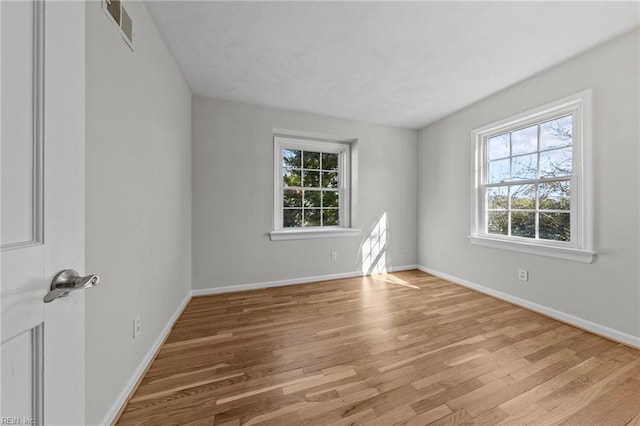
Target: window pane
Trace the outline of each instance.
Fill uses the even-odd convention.
[[[537,154],[530,155],[526,155],[512,158],[512,179],[535,179],[537,174]]]
[[[304,204],[305,208],[312,207],[320,208],[321,206],[321,192],[319,191],[304,191]]]
[[[338,168],[338,154],[328,153],[323,153],[322,156],[322,169],[325,170],[337,170]]]
[[[292,227],[298,227],[302,226],[302,209],[284,209],[283,214],[283,225],[285,228]]]
[[[318,171],[305,171],[307,170],[303,171],[303,183],[304,187],[319,187],[320,185],[320,172]]]
[[[539,238],[543,239],[559,241],[570,241],[570,213],[540,213],[539,224]]]
[[[567,116],[558,119],[543,123],[540,126],[540,150],[565,147],[572,144],[573,140],[572,135],[572,116]]]
[[[301,186],[301,171],[299,170],[285,169],[283,175],[283,180],[284,186]]]
[[[511,187],[511,209],[535,209],[535,184],[529,184],[527,185],[519,185]]]
[[[515,236],[533,238],[535,238],[535,212],[511,212],[511,235]]]
[[[488,212],[488,233],[495,234],[508,235],[508,212]]]
[[[510,162],[509,158],[504,160],[492,161],[489,162],[489,183],[496,183],[505,181],[509,180],[510,172]]]
[[[291,168],[301,168],[301,156],[302,152],[298,150],[293,150],[283,149],[283,166]]]
[[[566,181],[559,182],[541,183],[538,188],[539,194],[539,208],[543,210],[570,210],[570,182]]]
[[[510,141],[510,135],[508,132],[507,134],[496,136],[488,139],[488,149],[489,159],[492,160],[501,158],[505,158],[510,156],[510,149],[509,145]]]
[[[304,226],[320,226],[320,222],[321,210],[319,209],[305,209],[304,212]]]
[[[572,176],[572,148],[571,147],[542,152],[540,154],[540,177],[551,177]]]
[[[511,137],[512,145],[512,155],[516,155],[525,154],[536,152],[538,148],[537,143],[537,125],[535,125],[530,127],[513,132]]]
[[[283,207],[302,207],[302,195],[303,191],[299,190],[283,190]]]
[[[322,186],[326,188],[337,188],[338,186],[338,173],[336,172],[323,172],[322,175]]]
[[[322,213],[323,222],[323,226],[338,226],[339,224],[339,210],[337,209],[324,209]]]
[[[303,156],[303,168],[310,169],[320,169],[320,153],[318,152],[304,151]]]
[[[322,191],[323,197],[323,206],[326,207],[339,207],[339,196],[337,191]]]
[[[500,187],[492,187],[487,189],[487,209],[507,209],[508,205],[508,186],[502,186]]]

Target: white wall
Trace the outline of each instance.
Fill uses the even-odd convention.
[[[124,3],[134,21],[135,51],[129,49],[103,11],[98,1],[87,2],[87,108],[86,155],[86,270],[101,275],[100,285],[86,292],[87,392],[86,424],[98,424],[103,421],[129,383],[143,359],[190,290],[191,143],[190,92],[141,1]],[[141,314],[142,330],[137,340],[132,340],[132,321],[137,314]]]
[[[417,208],[417,131],[358,123],[351,121],[234,102],[193,97],[193,289],[204,289],[355,272],[362,269],[361,244],[385,212],[388,219],[388,244],[385,263],[389,266],[415,265],[417,248],[415,228]],[[352,153],[354,181],[357,188],[353,195],[353,226],[363,229],[359,237],[286,241],[270,241],[268,234],[272,229],[273,209],[273,128],[285,129],[358,139]],[[330,251],[338,251],[338,261],[330,261]]]
[[[640,336],[639,216],[639,89],[639,32],[634,31],[583,54],[453,114],[421,130],[419,136],[419,265],[557,310],[633,336]],[[593,137],[595,217],[595,245],[598,255],[593,264],[583,264],[470,245],[468,240],[470,216],[470,133],[472,129],[589,88],[593,88]],[[517,268],[526,268],[531,272],[528,284],[517,280]]]

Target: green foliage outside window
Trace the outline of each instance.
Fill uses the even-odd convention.
[[[335,226],[339,226],[339,154],[310,151],[283,149],[283,184],[285,188],[283,192],[283,224],[284,228]]]

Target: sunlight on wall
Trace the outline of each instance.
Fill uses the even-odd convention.
[[[362,244],[362,271],[364,275],[375,274],[381,274],[386,273],[386,269],[387,255],[386,251],[387,247],[387,213],[385,212],[374,226],[369,235]]]

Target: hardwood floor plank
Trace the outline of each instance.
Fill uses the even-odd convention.
[[[595,383],[613,373],[624,366],[624,362],[614,361],[603,363],[592,370],[578,377],[546,396],[536,401],[536,404],[549,411],[550,411],[583,393],[587,389]]]
[[[567,426],[571,425],[580,426],[588,423],[597,424],[625,424],[633,419],[636,414],[640,405],[640,381],[636,378],[629,378],[614,389],[594,401],[594,403],[581,409],[577,413],[570,417],[562,424]]]
[[[640,425],[640,352],[540,315],[415,270],[371,277],[361,277],[192,298],[118,420],[118,425],[361,425],[463,425],[528,425],[575,424]]]
[[[477,426],[493,426],[505,418],[509,417],[509,414],[497,407],[492,409],[485,412],[481,415],[474,417],[473,424]]]
[[[527,425],[539,418],[547,416],[548,412],[534,403],[525,407],[520,411],[511,415],[500,421],[496,423],[496,426],[522,426]]]
[[[318,374],[303,377],[289,381],[255,389],[237,394],[220,398],[216,400],[216,405],[221,405],[233,401],[253,396],[273,390],[280,389],[285,395],[299,391],[299,390],[308,389],[324,383],[332,382],[341,378],[354,376],[357,373],[351,368],[336,367],[335,371],[328,371]]]
[[[404,405],[378,415],[376,418],[363,423],[364,426],[385,426],[395,424],[409,419],[415,417],[415,413],[409,405]]]
[[[332,426],[349,426],[360,425],[370,420],[377,418],[377,415],[374,410],[370,409],[365,411],[360,412],[348,417],[338,420],[329,424]]]
[[[130,400],[133,403],[153,399],[162,398],[162,397],[186,390],[229,379],[240,377],[244,375],[243,373],[235,373],[233,374],[229,374],[223,375],[206,380],[190,381],[182,385],[166,388],[161,391],[157,391],[153,393],[142,392]]]
[[[354,411],[353,408],[362,401],[365,401],[380,394],[376,389],[366,389],[340,398],[311,406],[298,412],[299,416],[303,419],[310,420],[310,424],[313,424],[313,421],[322,421],[322,419],[327,419],[334,418],[334,421],[338,421],[339,419],[349,417],[353,415],[367,410]],[[331,423],[329,420],[325,423]],[[329,414],[333,412],[333,416]]]
[[[459,410],[438,420],[429,424],[432,426],[454,426],[469,425],[473,424],[473,418],[464,410]]]
[[[510,383],[508,386],[500,388],[495,392],[470,402],[463,407],[472,416],[480,415],[486,411],[494,408],[518,395],[527,391],[555,377],[559,374],[575,365],[579,362],[579,358],[575,357],[570,357],[559,361],[522,380]]]
[[[640,414],[637,415],[637,416],[628,423],[627,424],[626,426],[640,426]]]
[[[582,392],[557,407],[546,416],[537,419],[530,424],[542,426],[551,423],[558,424],[573,416],[577,412],[586,408],[604,409],[606,412],[606,407],[602,407],[597,401],[600,397],[606,394],[617,387],[622,382],[628,378],[635,378],[640,376],[640,359],[639,359],[625,366],[591,386],[587,388]],[[640,411],[640,403],[636,406],[636,410]]]
[[[521,393],[506,402],[502,403],[499,407],[504,411],[512,415],[522,412],[525,408],[545,397],[579,377],[588,373],[601,364],[601,361],[591,358],[578,364],[559,374],[553,378],[542,383],[523,393]]]
[[[445,404],[442,404],[428,411],[424,412],[419,415],[413,417],[407,421],[399,424],[405,426],[420,426],[430,424],[452,413],[451,409]]]

